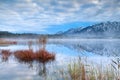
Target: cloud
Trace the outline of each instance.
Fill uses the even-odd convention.
[[[120,15],[120,1],[118,0],[10,0],[1,0],[0,3],[0,25],[4,26],[4,29],[1,27],[0,26],[0,30],[10,29],[8,30],[10,31],[14,30],[15,31],[23,30],[22,29],[29,32],[30,31],[45,31],[46,29],[47,28],[51,26],[49,25],[57,25],[61,24],[66,23],[77,21],[85,22],[86,20],[87,22],[89,21],[93,22],[98,21],[96,22],[107,21],[120,21],[119,17]]]

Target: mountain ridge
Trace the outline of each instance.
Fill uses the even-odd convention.
[[[0,31],[0,38],[5,37],[24,37],[28,38],[26,37],[31,38],[36,37],[36,38],[41,36],[45,36],[49,38],[100,38],[98,39],[103,38],[119,38],[120,40],[120,22],[103,22],[89,26],[86,27],[72,28],[64,32],[62,31],[57,32],[59,33],[53,34],[43,34],[27,33],[21,33],[23,34],[17,33],[13,33],[6,31]]]
[[[87,37],[85,38],[90,37],[88,38],[96,37],[96,38],[100,37],[100,38],[104,37],[119,38],[120,38],[120,22],[103,22],[89,26],[85,27],[86,28],[81,28],[81,30],[79,30],[80,28],[69,29],[69,30],[62,33],[61,35],[72,36],[73,36],[76,37],[74,36],[79,37],[85,37],[83,38]],[[71,35],[70,33],[69,35],[70,31],[72,31]],[[78,30],[78,31],[75,30],[79,29]]]

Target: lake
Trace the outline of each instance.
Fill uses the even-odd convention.
[[[80,58],[83,63],[92,65],[96,65],[100,68],[102,68],[107,65],[113,64],[113,60],[119,59],[120,55],[120,43],[119,39],[49,39],[45,47],[47,51],[52,52],[55,54],[55,60],[50,62],[46,63],[45,68],[45,73],[43,70],[42,64],[35,61],[31,63],[29,63],[19,62],[13,55],[9,56],[8,60],[4,61],[2,55],[0,55],[0,80],[65,80],[61,77],[60,72],[61,70],[65,72],[63,73],[68,76],[67,80],[71,80],[71,78],[69,77],[67,69],[68,65],[69,64],[75,61],[75,62]],[[32,39],[30,40],[15,40],[19,43],[14,45],[0,46],[0,50],[9,50],[12,52],[16,51],[17,50],[24,50],[29,49],[27,42],[30,41],[32,41],[32,49],[35,51],[39,49],[39,44],[36,43],[36,40]],[[99,66],[103,65],[102,66],[102,67]],[[119,74],[118,75],[119,77]]]

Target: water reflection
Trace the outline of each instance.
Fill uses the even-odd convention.
[[[29,47],[25,44],[14,45],[6,47],[0,47],[3,51],[1,49],[0,53],[0,56],[3,62],[11,62],[5,67],[3,66],[6,66],[1,64],[0,70],[2,72],[6,71],[7,68],[9,72],[12,69],[14,69],[14,73],[13,74],[1,73],[0,74],[5,75],[3,76],[14,75],[14,79],[16,77],[18,78],[21,74],[21,79],[23,79],[22,77],[25,76],[24,80],[25,78],[26,80],[27,75],[32,78],[29,79],[36,80],[46,80],[47,75],[49,75],[49,77],[56,77],[57,75],[57,78],[51,80],[56,80],[58,77],[59,79],[57,80],[63,80],[60,76],[60,72],[56,72],[62,67],[67,68],[68,64],[69,63],[81,54],[83,55],[81,57],[85,56],[84,55],[88,57],[87,60],[89,61],[88,64],[90,61],[95,61],[93,62],[97,64],[100,63],[111,63],[112,58],[108,57],[107,58],[104,56],[113,56],[118,57],[120,54],[120,42],[118,41],[78,41],[64,41],[58,40],[60,41],[52,41],[41,47],[43,48],[40,48],[41,46],[36,49],[36,46],[40,46],[38,45],[33,45],[34,41],[33,44],[31,41]],[[67,74],[67,70],[62,69],[61,72],[63,74]],[[92,56],[88,56],[91,52]],[[118,65],[114,67],[118,67],[120,65]],[[27,72],[26,69],[30,69]],[[115,59],[113,63],[115,64]],[[56,53],[51,53],[51,52],[55,52]],[[97,57],[94,55],[98,55]],[[45,44],[47,43],[44,41]],[[26,67],[25,65],[27,65],[27,68]],[[81,58],[81,59],[85,60],[82,58]],[[119,64],[118,61],[117,64]],[[37,75],[35,74],[36,72],[37,74]],[[37,76],[38,74],[39,76],[39,77]],[[67,79],[69,80],[71,78]],[[90,63],[93,64],[92,62]],[[15,67],[12,66],[14,65]],[[18,74],[17,76],[15,75]],[[10,79],[12,80],[12,78]],[[41,40],[40,41],[41,43]],[[39,42],[38,43],[39,45]],[[8,50],[9,49],[11,50]],[[57,55],[54,55],[55,54]]]
[[[2,63],[3,62],[9,61],[9,57],[12,56],[14,56],[14,61],[16,61],[22,64],[24,64],[28,65],[28,68],[34,68],[36,64],[37,65],[38,65],[36,69],[37,69],[38,75],[41,76],[46,77],[47,76],[46,71],[46,64],[50,62],[50,63],[55,60],[55,55],[54,54],[49,52],[44,49],[40,49],[40,50],[35,52],[31,50],[20,50],[12,52],[9,51],[11,50],[2,50],[0,54],[1,54]],[[12,54],[14,55],[11,55]]]
[[[68,49],[72,49],[79,52],[79,53],[83,53],[85,56],[86,54],[84,54],[84,52],[84,51],[91,52],[94,54],[102,56],[120,56],[120,41],[116,41],[112,40],[114,41],[110,41],[96,40],[91,41],[93,40],[83,41],[79,40],[81,41],[77,40],[79,41],[55,41],[52,43],[59,45],[65,45],[63,46],[70,48]]]
[[[38,68],[39,72],[39,75],[46,75],[46,65],[47,63],[55,60],[55,55],[54,54],[49,52],[44,49],[41,49],[35,52],[32,50],[23,50],[17,51],[14,53],[15,57],[20,63],[24,63],[29,65],[29,67],[33,67],[33,62],[37,62],[35,63],[39,65],[39,70]]]

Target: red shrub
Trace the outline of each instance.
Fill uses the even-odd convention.
[[[7,61],[9,57],[11,54],[10,50],[1,50],[2,59],[3,61]]]
[[[55,60],[55,55],[52,53],[50,53],[44,49],[41,49],[39,50],[35,52],[34,52],[31,50],[21,50],[14,52],[14,56],[21,62],[32,62],[34,60],[38,61],[42,63],[45,63],[50,61]]]
[[[31,50],[21,50],[14,52],[14,56],[21,62],[32,62],[34,59],[34,52]]]
[[[55,60],[55,54],[51,53],[50,53],[44,49],[39,49],[41,50],[36,51],[35,55],[35,59],[40,62],[44,63]]]

